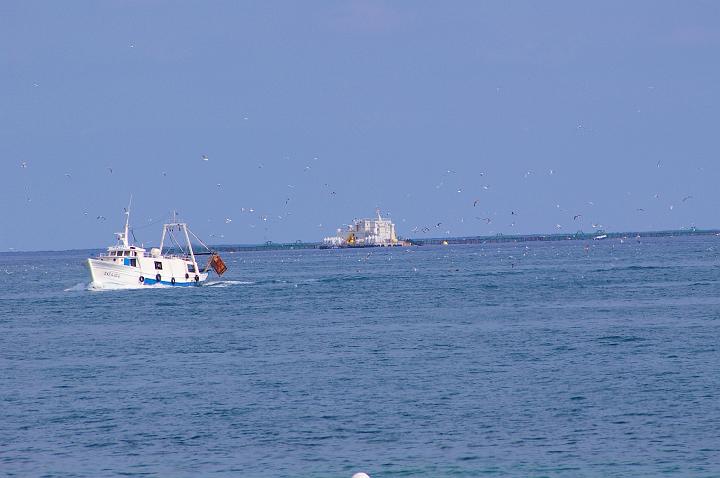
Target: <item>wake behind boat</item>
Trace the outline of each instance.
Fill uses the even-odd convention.
[[[210,267],[220,276],[225,272],[227,268],[219,255],[206,246],[188,227],[186,223],[174,222],[164,224],[159,248],[151,248],[149,252],[142,247],[130,244],[128,235],[130,210],[126,211],[126,220],[124,231],[117,234],[118,244],[108,247],[106,252],[97,257],[87,259],[94,287],[138,287],[159,284],[170,286],[196,286],[207,280]],[[167,238],[180,250],[179,254],[163,253],[163,248]],[[191,234],[208,252],[194,253],[190,239]],[[197,255],[210,255],[209,259],[205,267],[198,267]],[[187,245],[183,248],[175,236],[175,231],[181,234],[181,239]]]

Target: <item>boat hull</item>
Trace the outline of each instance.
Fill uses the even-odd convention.
[[[94,286],[101,287],[119,287],[128,288],[149,286],[158,284],[177,287],[200,286],[208,277],[208,273],[197,273],[198,281],[194,280],[194,275],[190,275],[187,279],[183,276],[179,277],[161,277],[160,281],[156,280],[156,274],[153,274],[154,271],[144,271],[140,268],[126,265],[93,259],[87,259],[87,264],[89,268],[92,280]]]

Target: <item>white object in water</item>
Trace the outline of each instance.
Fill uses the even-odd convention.
[[[367,474],[363,472],[358,472],[353,475],[352,478],[369,478],[371,477]]]
[[[212,256],[211,262],[222,261],[189,230],[187,224],[174,222],[164,225],[159,248],[151,248],[149,255],[144,248],[130,244],[128,237],[129,229],[129,207],[123,232],[117,233],[118,245],[108,247],[106,252],[95,258],[88,258],[87,262],[92,277],[93,285],[101,288],[106,286],[135,287],[158,284],[173,286],[186,286],[199,285],[208,278],[208,267],[199,267],[190,240],[190,233],[205,247]],[[180,241],[185,241],[186,247],[181,254],[162,254],[163,244],[167,236],[176,244],[180,245],[173,235],[174,231],[182,234]]]
[[[352,225],[348,225],[347,230],[338,229],[336,236],[327,237],[323,239],[323,246],[328,247],[342,247],[349,246],[353,247],[372,246],[392,246],[403,245],[405,244],[396,237],[395,226],[390,219],[381,217],[379,209],[376,209],[376,218],[358,219],[354,220]]]

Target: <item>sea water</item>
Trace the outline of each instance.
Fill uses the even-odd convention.
[[[372,477],[579,476],[720,476],[720,237],[694,237],[342,250],[283,250],[225,254],[228,272],[201,287],[105,291],[88,290],[89,274],[83,263],[88,251],[0,254],[0,476],[146,476],[349,477],[362,470]]]

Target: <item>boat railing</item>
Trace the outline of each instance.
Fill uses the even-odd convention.
[[[151,258],[149,259],[157,258],[170,259],[191,260],[190,256],[186,254],[162,254],[156,257],[155,257],[148,251],[137,251],[137,255],[133,256],[133,255],[124,256],[126,255],[112,255],[107,251],[106,251],[99,254],[98,257],[125,258]]]
[[[164,254],[160,256],[158,256],[167,259],[173,259],[190,260],[190,256],[189,255],[171,254]]]

